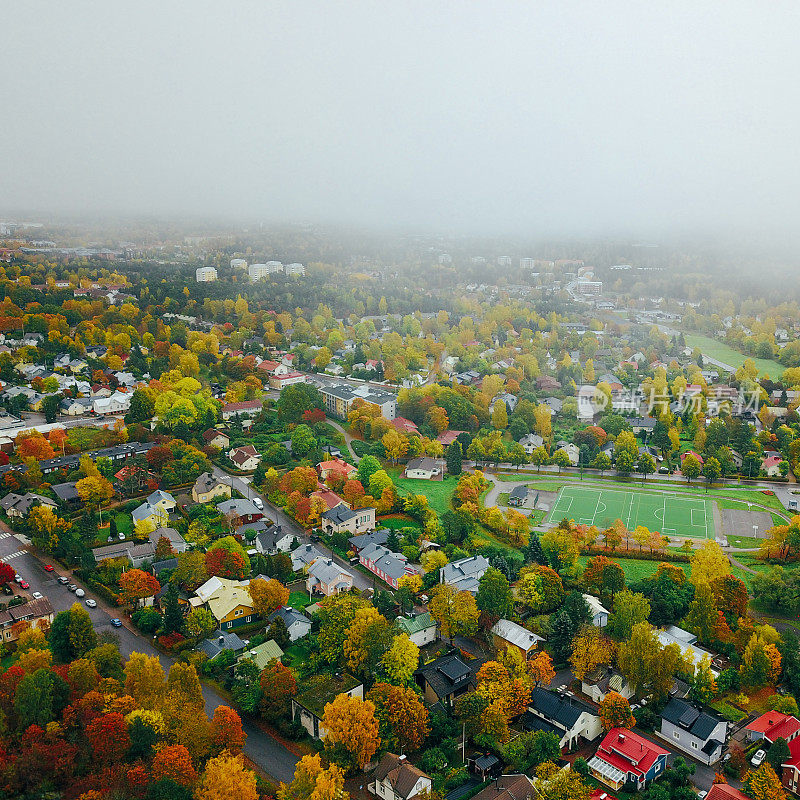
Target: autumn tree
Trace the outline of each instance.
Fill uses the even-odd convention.
[[[211,746],[213,755],[217,755],[225,751],[233,755],[241,754],[246,737],[242,727],[241,719],[236,711],[227,706],[218,706],[215,710],[211,722]]]
[[[416,669],[419,665],[419,648],[409,637],[406,633],[401,633],[392,640],[391,645],[384,655],[381,664],[383,670],[391,682],[399,686],[405,686],[410,682]]]
[[[242,546],[233,536],[225,536],[214,542],[205,554],[205,566],[209,576],[217,576],[231,579],[242,580],[250,571],[249,559]]]
[[[294,674],[290,668],[285,666],[278,659],[272,659],[260,674],[260,685],[262,690],[261,701],[261,709],[265,718],[272,721],[289,717],[291,698],[297,694],[297,684]]]
[[[136,700],[139,706],[146,709],[156,709],[160,707],[166,689],[164,672],[157,657],[133,652],[125,665],[125,691]]]
[[[523,713],[530,698],[530,691],[523,680],[510,674],[505,665],[496,661],[488,661],[482,666],[477,675],[477,694],[485,698],[490,702],[499,702],[505,715],[509,719]]]
[[[258,578],[250,581],[248,590],[253,602],[253,608],[257,614],[263,618],[267,617],[279,608],[288,604],[289,596],[289,589],[275,579],[265,580]]]
[[[553,667],[552,659],[550,655],[544,651],[540,651],[527,661],[526,668],[530,681],[537,686],[542,684],[549,685],[555,677],[555,671]]]
[[[341,769],[334,763],[327,767],[323,766],[322,760],[319,754],[304,755],[296,765],[293,778],[290,784],[281,783],[277,793],[277,800],[349,800],[349,795],[344,790],[344,775]]]
[[[572,640],[572,653],[570,657],[570,663],[576,678],[581,680],[598,666],[609,664],[614,654],[615,650],[613,642],[604,635],[600,628],[593,625],[584,625]]]
[[[134,568],[123,573],[119,580],[119,584],[123,598],[128,602],[135,602],[149,597],[153,597],[161,588],[159,581],[150,573],[140,569]]]
[[[710,583],[731,573],[731,566],[729,560],[718,543],[710,539],[706,539],[699,549],[695,550],[690,562],[691,566],[690,580],[696,587],[702,583]]]
[[[89,721],[85,730],[85,734],[91,746],[94,759],[104,763],[115,763],[122,760],[130,745],[128,728],[123,715],[117,712],[112,712],[97,717]]]
[[[615,727],[632,728],[635,724],[635,720],[632,714],[628,700],[616,692],[609,690],[599,707],[599,715],[605,731]]]
[[[413,752],[421,747],[429,731],[429,715],[418,694],[411,689],[395,686],[385,683],[376,683],[367,695],[367,699],[374,704],[379,725],[379,732],[382,745],[394,751]]]
[[[616,598],[613,611],[609,618],[608,627],[609,633],[617,639],[622,640],[628,639],[633,629],[636,625],[649,619],[650,611],[650,604],[646,597],[640,593],[626,590],[619,593]]]
[[[441,584],[433,590],[433,596],[429,604],[430,613],[440,626],[442,633],[452,641],[458,635],[467,635],[474,630],[479,616],[479,612],[475,599],[469,591],[460,591],[452,586],[445,584]]]
[[[343,645],[343,655],[348,668],[355,673],[365,675],[371,673],[378,662],[388,648],[391,637],[391,626],[384,616],[379,613],[374,607],[369,606],[357,611],[348,629]]]
[[[206,765],[200,785],[195,792],[195,800],[219,800],[224,797],[228,800],[258,800],[259,795],[256,786],[256,777],[254,773],[246,768],[241,755],[233,756],[227,753],[222,754],[209,760]]]
[[[781,781],[770,763],[766,761],[757,768],[750,770],[747,774],[744,781],[744,787],[749,797],[753,800],[785,800],[786,795],[783,790]]]
[[[370,701],[340,693],[332,703],[325,705],[322,725],[327,731],[324,743],[326,752],[332,761],[340,763],[347,768],[362,768],[372,757],[380,745],[380,739],[374,704]]]
[[[186,747],[182,745],[162,745],[156,753],[151,766],[153,781],[169,780],[181,786],[192,787],[197,781],[197,773],[193,765],[191,755]]]

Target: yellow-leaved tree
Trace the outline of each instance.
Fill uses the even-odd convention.
[[[361,769],[372,757],[380,745],[379,727],[375,714],[375,707],[372,702],[340,693],[332,703],[325,705],[322,725],[327,731],[324,744],[331,761],[338,763],[346,770]]]

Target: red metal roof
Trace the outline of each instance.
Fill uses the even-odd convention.
[[[605,737],[595,755],[612,766],[626,773],[631,772],[642,776],[646,774],[660,756],[669,754],[669,752],[643,737],[627,729],[621,728],[612,728]]]
[[[772,742],[779,738],[783,738],[787,740],[793,735],[800,731],[800,722],[795,717],[776,711],[770,711],[763,714],[755,720],[746,726],[745,730],[764,734],[765,738]]]

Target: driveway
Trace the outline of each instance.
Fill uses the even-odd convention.
[[[60,574],[73,576],[54,562],[55,572],[44,571],[44,564],[49,562],[40,559],[3,525],[0,534],[0,560],[7,562],[30,583],[30,592],[39,591],[49,599],[56,613],[69,609],[76,602],[82,602],[64,586],[56,582]],[[93,597],[97,602],[97,608],[93,609],[84,606],[98,632],[111,633],[117,641],[123,659],[127,659],[133,651],[157,656],[166,674],[175,659],[161,653],[152,646],[151,640],[137,632],[123,616],[120,609],[111,607],[86,589],[86,598]],[[288,782],[292,779],[298,757],[277,740],[243,716],[242,722],[247,738],[244,750],[246,755],[274,780]],[[230,705],[228,701],[207,685],[202,684],[206,712],[210,718],[219,705]],[[123,619],[123,627],[115,628],[109,623],[114,616]],[[26,594],[15,585],[15,592]],[[81,580],[75,579],[76,584],[81,585]]]

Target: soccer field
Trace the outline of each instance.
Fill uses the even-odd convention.
[[[556,501],[548,517],[548,522],[557,523],[566,517],[580,524],[595,525],[602,530],[612,525],[616,519],[621,519],[628,529],[632,530],[641,525],[668,536],[713,539],[715,535],[712,505],[712,501],[701,498],[688,498],[662,493],[650,493],[638,490],[612,490],[575,486],[565,486],[560,491]]]

